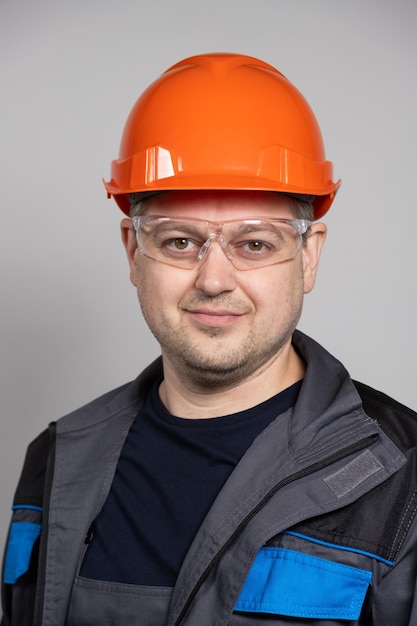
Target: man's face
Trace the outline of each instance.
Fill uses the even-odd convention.
[[[164,360],[181,378],[205,387],[234,385],[252,376],[277,359],[290,346],[292,334],[298,322],[302,309],[303,295],[313,288],[320,251],[325,235],[325,225],[314,224],[307,244],[303,246],[295,259],[279,264],[244,271],[238,270],[230,262],[219,243],[212,244],[206,256],[192,269],[177,268],[143,256],[138,249],[130,220],[124,219],[122,223],[122,234],[129,260],[131,281],[135,285],[143,315],[151,330],[160,344]],[[293,219],[290,198],[267,192],[216,192],[177,192],[158,195],[148,201],[146,214],[173,217],[178,216],[216,221],[245,219],[251,217],[282,218]]]

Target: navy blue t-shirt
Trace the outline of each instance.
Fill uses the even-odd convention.
[[[171,415],[161,403],[158,393],[159,382],[153,388],[130,430],[120,457],[110,493],[101,512],[94,522],[92,537],[81,568],[81,576],[92,579],[152,586],[173,586],[186,553],[196,533],[217,495],[238,462],[258,434],[264,430],[272,420],[295,404],[301,383],[297,383],[270,399],[248,410],[227,416],[205,419],[185,419]]]

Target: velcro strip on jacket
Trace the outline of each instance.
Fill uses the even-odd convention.
[[[3,579],[6,584],[15,584],[19,578],[28,571],[33,550],[36,541],[40,535],[41,531],[41,515],[42,511],[39,507],[13,507],[14,511],[13,519],[10,528],[5,555]]]
[[[372,578],[372,572],[356,568],[289,549],[266,547],[260,550],[248,575],[235,607],[235,611],[262,613],[295,617],[323,619],[355,620],[359,618],[368,587]]]

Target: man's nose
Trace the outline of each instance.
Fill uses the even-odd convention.
[[[228,258],[226,249],[220,238],[214,236],[210,241],[207,249],[202,259],[199,263],[197,269],[196,287],[208,295],[214,296],[226,291],[233,291],[236,286],[236,269]]]

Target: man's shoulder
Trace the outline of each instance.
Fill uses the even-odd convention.
[[[373,410],[377,411],[379,410],[391,412],[396,414],[400,414],[415,420],[417,419],[417,412],[403,404],[381,391],[371,387],[361,382],[354,380],[353,382],[364,404]]]
[[[87,428],[104,420],[110,414],[114,414],[114,410],[110,409],[118,397],[123,396],[132,383],[128,383],[104,394],[66,415],[54,421],[34,439],[28,445],[18,485],[15,494],[14,505],[22,505],[20,504],[42,507],[45,477],[49,460],[55,453],[56,432],[63,434]],[[125,406],[127,402],[122,402]]]
[[[366,414],[375,420],[391,439],[402,449],[409,447],[415,448],[417,440],[417,412],[394,399],[388,395],[365,384],[354,380],[353,382],[361,398]]]

